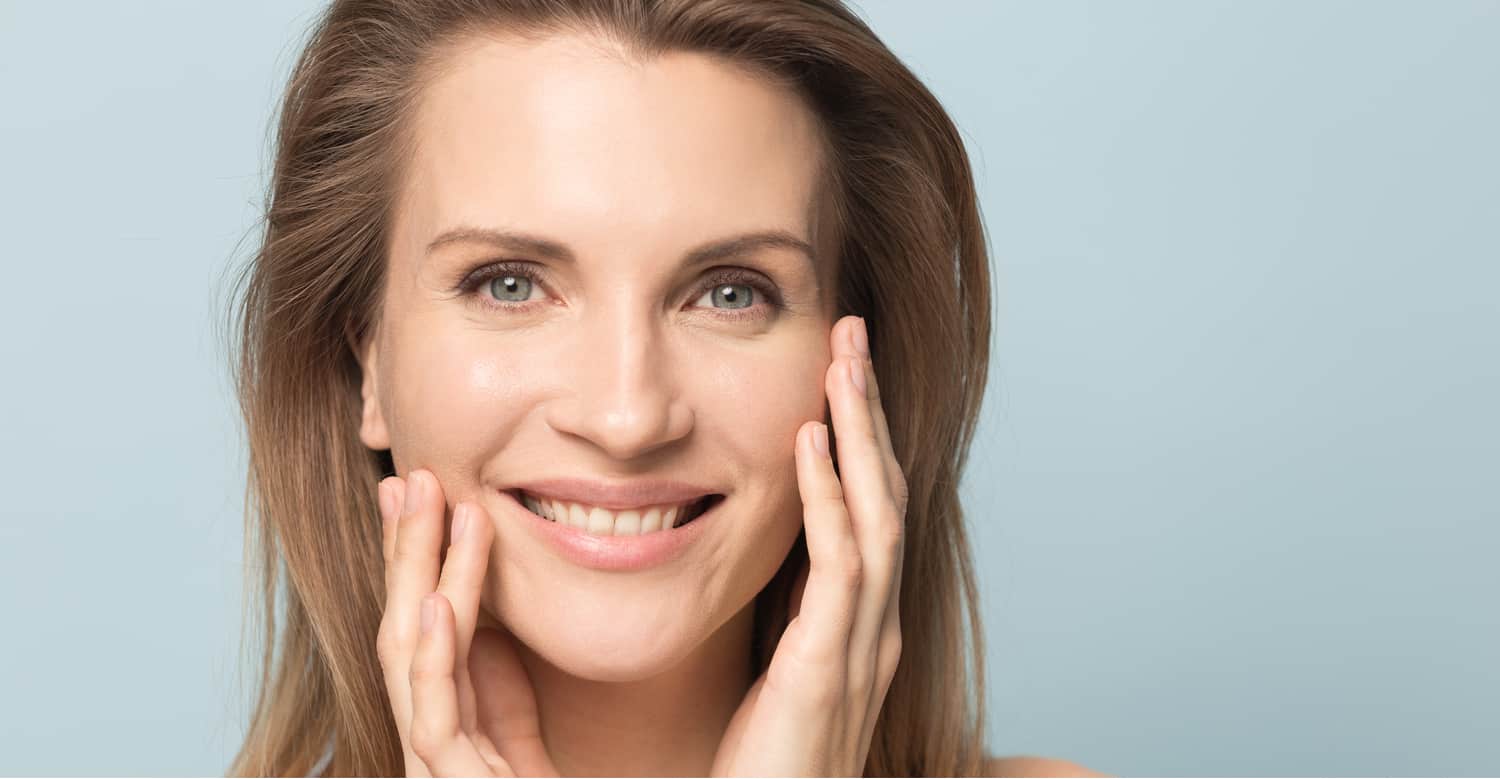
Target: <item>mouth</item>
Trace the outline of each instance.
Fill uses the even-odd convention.
[[[710,494],[681,505],[639,507],[638,509],[614,511],[531,494],[521,489],[513,489],[506,492],[529,512],[543,520],[594,536],[628,536],[647,535],[674,530],[697,521],[723,501],[726,496],[719,494]]]

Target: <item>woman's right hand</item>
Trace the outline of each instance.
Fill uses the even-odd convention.
[[[405,480],[392,475],[379,484],[386,580],[386,601],[376,645],[404,755],[406,776],[559,776],[541,738],[535,695],[509,634],[502,630],[476,629],[482,589],[495,532],[485,509],[469,501],[456,506],[451,543],[443,560],[446,502],[439,482],[429,470],[416,469]],[[477,696],[470,675],[484,679],[484,695]]]

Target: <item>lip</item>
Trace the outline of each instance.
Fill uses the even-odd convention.
[[[507,485],[509,490],[522,490],[532,495],[550,498],[618,511],[647,506],[681,504],[720,492],[715,489],[673,480],[637,480],[626,482],[610,483],[574,478],[555,478]]]
[[[727,498],[721,497],[702,514],[689,523],[673,528],[636,536],[594,536],[570,525],[549,520],[533,513],[509,490],[499,490],[500,495],[515,518],[538,540],[551,547],[563,558],[579,566],[604,571],[624,572],[641,570],[669,563],[683,556],[691,545],[704,534],[707,524],[704,520],[715,514]]]

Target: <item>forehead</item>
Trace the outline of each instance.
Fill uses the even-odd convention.
[[[623,258],[626,251],[661,256],[737,231],[783,229],[813,243],[820,149],[816,117],[793,92],[710,55],[675,51],[648,62],[633,62],[603,50],[593,38],[562,35],[538,41],[498,38],[474,39],[451,52],[421,95],[413,118],[414,146],[396,219],[395,238],[402,248],[419,254],[433,235],[456,226],[513,229],[559,237],[584,256]]]

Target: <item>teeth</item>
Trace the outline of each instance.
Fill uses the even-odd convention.
[[[590,535],[604,535],[612,533],[615,517],[611,512],[601,508],[593,508],[589,515],[586,530]]]
[[[690,504],[665,508],[652,507],[644,511],[636,510],[625,510],[618,512],[596,507],[586,507],[579,504],[550,499],[538,499],[522,492],[522,502],[532,512],[551,520],[575,527],[593,535],[636,535],[671,529],[675,526],[677,518],[686,512]]]

